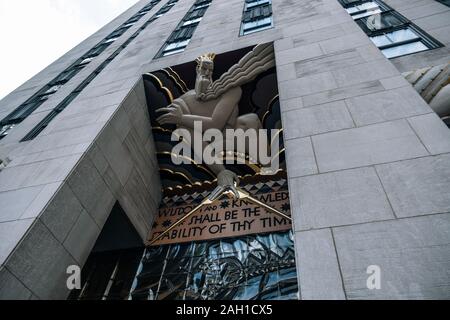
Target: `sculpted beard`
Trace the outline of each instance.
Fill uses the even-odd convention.
[[[202,62],[197,68],[197,75],[195,85],[195,89],[196,95],[198,99],[201,99],[202,97],[206,92],[209,87],[212,83],[213,62],[209,62],[211,63],[206,62]]]

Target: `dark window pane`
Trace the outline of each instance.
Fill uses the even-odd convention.
[[[405,23],[401,18],[390,12],[385,12],[387,13],[382,13],[363,18],[357,21],[357,23],[366,28],[370,31],[377,31],[386,29],[400,26]]]
[[[436,0],[439,2],[445,5],[450,7],[450,0]]]
[[[272,14],[272,10],[271,5],[265,5],[263,6],[259,6],[252,8],[244,13],[243,18],[243,23],[250,22],[257,20],[260,20],[271,16]]]

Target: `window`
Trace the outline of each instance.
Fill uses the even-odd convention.
[[[244,35],[259,31],[265,29],[270,28],[272,25],[272,21],[271,17],[261,19],[257,20],[248,22],[244,22],[243,27],[243,33]]]
[[[352,19],[357,19],[375,14],[380,13],[385,11],[383,7],[382,7],[377,3],[373,1],[368,1],[370,2],[361,3],[363,4],[353,6],[346,9],[349,14],[354,18]]]
[[[246,10],[256,6],[260,6],[265,4],[269,4],[271,3],[270,0],[252,0],[254,1],[249,0],[251,1],[246,1]]]
[[[14,128],[17,125],[13,124],[6,124],[8,125],[0,126],[0,139],[1,139],[7,136],[10,130]]]
[[[439,2],[445,5],[450,7],[450,0],[436,0]]]
[[[428,50],[427,46],[421,42],[420,36],[415,33],[411,28],[407,28],[405,29],[398,30],[377,36],[371,37],[371,40],[377,45],[387,58],[391,58],[407,54]]]
[[[447,117],[443,117],[442,119],[446,125],[450,128],[450,118],[448,115]]]
[[[48,90],[44,92],[44,95],[48,95],[56,93],[62,86],[63,85],[53,85],[55,86],[51,86]]]
[[[56,78],[52,83],[57,84],[64,84],[66,83],[76,75],[84,66],[78,64],[68,69],[63,73]]]
[[[80,65],[85,65],[91,62],[94,58],[95,57],[86,57],[88,58],[84,58],[80,63]]]
[[[357,5],[355,4],[363,2],[365,1],[357,0],[340,0],[340,1],[344,6],[353,5]]]
[[[158,53],[155,58],[163,57],[183,52],[189,43],[198,25],[202,19],[208,8],[212,0],[197,0],[174,31],[172,33],[169,37],[165,44]]]
[[[423,31],[397,12],[388,6],[380,0],[371,0],[367,1],[359,0],[339,0],[347,11],[361,28],[363,29],[373,42],[383,53],[388,58],[392,58],[436,48],[443,45],[432,38]]]
[[[187,26],[198,23],[200,22],[202,18],[200,17],[198,18],[186,21],[183,24],[183,26]]]
[[[187,13],[188,14],[184,17],[183,21],[195,19],[203,17],[207,10],[207,6],[206,8],[202,8],[193,10]]]
[[[272,9],[271,4],[271,0],[246,0],[245,3],[244,11],[242,20],[241,35],[246,35],[273,27]]]
[[[194,4],[194,8],[193,6],[192,10],[196,10],[206,8],[208,8],[211,2],[211,0],[199,0]]]
[[[163,52],[163,56],[166,56],[182,52],[187,46],[190,41],[190,39],[171,43],[166,46]]]
[[[198,9],[208,8],[209,6],[209,4],[201,4],[203,5],[198,5],[194,7],[194,10],[200,10]]]
[[[367,33],[398,27],[406,24],[407,22],[399,16],[392,12],[385,12],[381,13],[375,14],[361,18],[357,22],[363,30]]]
[[[110,44],[108,43],[103,42],[101,43],[89,51],[84,57],[87,58],[91,57],[95,57],[101,54]]]
[[[110,38],[106,40],[105,43],[109,43],[108,44],[113,42],[118,39],[116,38]]]

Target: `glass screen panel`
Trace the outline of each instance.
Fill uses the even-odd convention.
[[[422,42],[418,41],[416,42],[415,42],[398,46],[389,48],[382,50],[383,54],[388,58],[392,58],[412,53],[428,50],[428,47],[423,44]]]

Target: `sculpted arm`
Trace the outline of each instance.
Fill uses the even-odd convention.
[[[242,95],[242,91],[239,87],[231,90],[222,96],[217,104],[211,117],[200,116],[194,115],[183,115],[180,121],[180,125],[190,128],[194,128],[194,121],[202,121],[203,130],[207,130],[211,128],[216,128],[222,130],[225,126],[227,122],[240,100]]]

